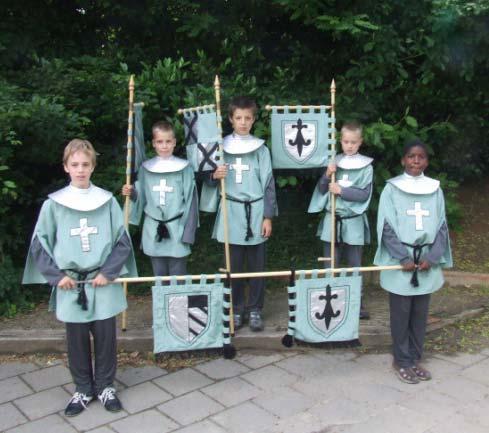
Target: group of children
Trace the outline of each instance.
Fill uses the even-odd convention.
[[[90,181],[96,162],[96,152],[87,140],[74,139],[65,148],[63,163],[71,181],[68,186],[51,194],[42,207],[33,235],[25,270],[24,283],[48,283],[53,287],[50,303],[58,319],[66,323],[69,366],[76,389],[65,410],[67,416],[78,415],[96,396],[108,411],[120,411],[121,405],[113,385],[116,369],[116,315],[127,307],[122,286],[111,282],[119,276],[137,276],[130,237],[124,227],[121,209],[112,194],[93,185]],[[401,264],[404,271],[381,271],[381,286],[389,292],[394,361],[393,365],[400,379],[408,383],[431,379],[430,373],[420,365],[422,354],[430,294],[442,286],[441,265],[451,266],[451,259],[443,197],[439,182],[423,175],[429,161],[426,146],[418,140],[404,146],[402,161],[405,173],[388,181],[379,203],[377,265]],[[201,210],[217,210],[219,182],[224,178],[228,211],[231,272],[239,272],[257,272],[265,270],[265,243],[272,233],[272,218],[278,214],[270,153],[263,140],[250,135],[257,111],[256,103],[248,97],[236,97],[229,105],[229,119],[234,132],[223,140],[224,162],[205,178],[201,200]],[[195,239],[199,208],[193,170],[187,160],[172,155],[177,143],[172,125],[166,122],[157,122],[152,129],[155,157],[142,163],[135,186],[124,185],[121,193],[132,200],[131,222],[138,225],[143,213],[142,250],[150,257],[154,274],[159,276],[187,274],[186,258]],[[362,126],[354,122],[343,125],[341,132],[342,152],[319,179],[308,212],[326,211],[317,233],[324,242],[326,256],[330,255],[331,229],[331,193],[336,196],[336,217],[337,264],[343,254],[349,266],[357,267],[361,265],[362,246],[370,241],[366,211],[371,198],[373,177],[372,159],[358,153],[362,140]],[[263,277],[249,280],[249,292],[246,298],[244,280],[236,279],[232,284],[235,330],[247,322],[254,332],[264,328],[262,314],[265,286]],[[219,207],[212,237],[224,243],[223,215]],[[94,364],[92,368],[90,333],[94,341]],[[368,317],[367,311],[362,307],[361,316]],[[336,182],[330,181],[335,172]]]

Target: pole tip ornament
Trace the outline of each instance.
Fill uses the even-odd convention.
[[[134,88],[135,84],[134,77],[134,75],[131,75],[129,81],[129,86],[130,88]]]
[[[333,77],[331,84],[331,89],[332,91],[336,90],[336,86],[334,78]]]
[[[215,77],[214,85],[215,87],[219,87],[220,85],[219,77],[217,74]]]

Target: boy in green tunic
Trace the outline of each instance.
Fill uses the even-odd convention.
[[[366,213],[371,198],[373,177],[372,158],[362,155],[358,151],[363,141],[362,132],[362,125],[356,122],[347,122],[341,129],[341,142],[343,153],[336,156],[335,161],[329,164],[326,171],[319,180],[312,197],[308,212],[314,213],[326,210],[325,216],[320,223],[317,234],[324,243],[324,257],[330,257],[331,251],[331,207],[330,194],[336,194],[336,212],[335,217],[336,229],[335,238],[336,242],[335,255],[335,263],[339,264],[343,255],[349,267],[361,267],[361,262],[363,245],[370,243],[370,232]],[[365,310],[362,301],[360,312],[360,319],[369,319],[369,313]],[[332,173],[336,173],[336,182],[330,182]]]
[[[117,368],[116,327],[115,316],[127,308],[126,299],[121,285],[109,282],[122,275],[137,276],[130,238],[124,228],[122,212],[112,194],[90,183],[90,178],[96,163],[96,154],[91,144],[86,140],[74,139],[65,148],[63,160],[65,171],[69,174],[71,181],[70,185],[51,194],[43,204],[33,235],[24,274],[23,284],[48,283],[53,287],[49,306],[55,310],[57,318],[66,324],[69,367],[76,387],[76,391],[65,409],[65,416],[74,416],[84,410],[96,395],[107,410],[116,412],[121,410],[121,404],[116,395],[113,383]],[[94,370],[92,366],[90,332],[94,341]]]
[[[374,261],[375,265],[402,265],[404,270],[394,271],[381,271],[380,280],[381,286],[389,292],[391,332],[393,343],[394,368],[400,380],[412,384],[431,379],[431,373],[420,365],[422,356],[431,293],[439,289],[443,284],[442,267],[452,267],[452,260],[445,211],[444,197],[438,181],[425,176],[424,171],[428,165],[428,154],[426,145],[417,139],[405,145],[401,162],[405,170],[403,174],[387,181],[380,198],[377,224],[378,248]]]
[[[158,156],[144,162],[138,172],[138,179],[134,186],[125,184],[122,189],[122,195],[129,196],[134,203],[132,209],[130,222],[138,226],[144,212],[144,220],[142,232],[142,246],[144,253],[151,258],[154,275],[162,276],[186,274],[186,258],[191,252],[190,246],[194,243],[196,230],[198,226],[198,203],[193,170],[188,161],[177,157],[173,155],[176,144],[173,126],[169,122],[161,121],[153,125],[152,129],[153,139],[152,144]]]
[[[209,183],[217,187],[218,179],[225,179],[229,227],[229,237],[232,272],[243,272],[247,261],[248,272],[260,272],[265,270],[265,243],[272,233],[272,218],[278,214],[275,193],[275,184],[272,171],[270,153],[263,140],[256,138],[250,134],[255,118],[257,107],[255,101],[248,97],[234,97],[229,106],[229,118],[234,132],[224,138],[223,144],[225,164],[219,166],[212,174]],[[249,313],[249,323],[251,331],[262,331],[264,326],[261,312],[264,304],[265,284],[264,278],[252,278],[249,282],[249,295],[246,303],[244,289],[245,281],[238,279],[232,282],[235,329],[241,328]],[[212,236],[220,242],[224,242],[224,227],[221,209],[219,209]],[[204,190],[201,209],[205,211],[215,211],[215,201],[205,199],[205,188]]]

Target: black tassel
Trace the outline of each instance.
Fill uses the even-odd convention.
[[[82,310],[86,311],[88,310],[88,306],[87,305],[88,301],[84,285],[83,285],[78,294],[78,298],[77,301],[78,305],[81,305]]]
[[[224,344],[223,349],[223,354],[225,359],[233,359],[236,355],[236,351],[235,347],[231,344]]]
[[[160,221],[157,228],[157,242],[161,242],[163,239],[167,239],[170,238],[170,235],[165,223],[161,221]]]
[[[284,346],[289,348],[293,346],[294,342],[294,339],[292,335],[286,334],[282,339],[282,343]]]
[[[413,287],[419,287],[418,274],[418,269],[416,268],[413,273],[410,282]]]

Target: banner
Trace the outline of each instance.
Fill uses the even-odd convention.
[[[217,280],[212,283],[207,283],[203,278],[199,284],[192,284],[191,280],[183,284],[177,284],[173,282],[169,285],[163,285],[158,280],[152,288],[153,306],[154,353],[216,348],[222,348],[230,345],[229,328],[229,304],[230,290]]]
[[[195,111],[184,111],[183,116],[185,135],[185,143],[187,154],[187,158],[191,164],[195,172],[210,171],[215,170],[218,157],[218,144],[222,139],[219,133],[217,125],[217,116],[214,108],[208,107]]]
[[[314,277],[306,280],[299,271],[299,277],[293,286],[288,288],[289,298],[289,323],[288,336],[309,343],[346,342],[358,345],[358,335],[362,277],[357,275],[321,278]],[[288,346],[292,344],[283,343]]]
[[[335,120],[326,112],[326,106],[322,106],[318,109],[309,109],[298,107],[291,112],[287,106],[280,110],[272,106],[271,123],[272,160],[273,168],[282,169],[298,169],[326,167],[329,159],[333,154],[334,142],[331,138]]]

